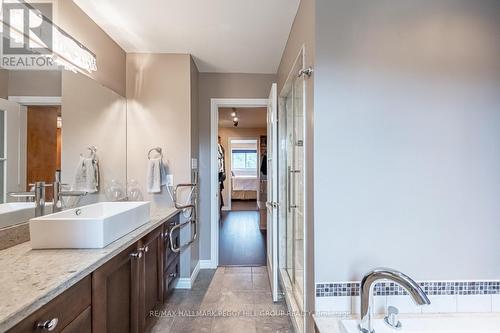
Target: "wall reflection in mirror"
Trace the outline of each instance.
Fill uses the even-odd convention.
[[[126,102],[125,98],[84,75],[64,70],[12,70],[0,69],[0,228],[25,222],[33,217],[64,209],[102,201],[114,201],[124,199],[126,195]]]

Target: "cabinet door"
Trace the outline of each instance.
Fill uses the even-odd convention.
[[[61,331],[61,333],[90,333],[92,332],[91,328],[92,324],[91,319],[91,307],[88,307],[85,311],[80,314],[80,315]]]
[[[56,333],[65,332],[67,326],[73,327],[77,326],[84,327],[72,323],[78,320],[83,312],[90,310],[91,302],[91,278],[88,276],[64,292],[35,312],[30,315],[7,333],[21,333],[49,331]],[[38,327],[45,323],[47,327]],[[81,330],[76,332],[85,332],[85,330]],[[48,327],[50,324],[53,327]],[[73,332],[69,330],[67,332]]]
[[[93,273],[92,282],[92,333],[111,333],[115,332],[126,333],[139,333],[143,331],[139,324],[140,268],[142,253],[137,248],[139,244],[135,244],[116,256]]]
[[[150,316],[150,311],[152,311],[159,308],[163,302],[163,250],[163,241],[164,237],[163,228],[160,226],[141,240],[141,249],[143,253],[142,278],[143,277],[141,304],[142,311],[141,326],[148,329],[154,322],[154,317]]]

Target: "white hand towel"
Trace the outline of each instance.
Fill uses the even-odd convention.
[[[98,174],[99,174],[97,162],[92,158],[88,158],[80,156],[80,159],[77,166],[75,173],[75,177],[73,185],[71,190],[80,191],[85,191],[89,193],[96,193],[98,190]]]
[[[159,157],[155,159],[150,159],[148,163],[147,176],[147,193],[161,193],[162,177],[162,161]]]

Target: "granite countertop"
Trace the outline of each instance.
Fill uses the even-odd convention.
[[[69,288],[148,233],[176,214],[178,210],[174,208],[155,210],[151,215],[151,220],[147,223],[102,249],[72,249],[50,250],[32,250],[29,241],[0,251],[0,332],[4,332],[14,326],[35,311]]]

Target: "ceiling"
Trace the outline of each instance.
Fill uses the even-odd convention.
[[[239,121],[238,128],[267,128],[267,108],[263,107],[258,108],[235,108]],[[231,108],[219,108],[219,127],[233,127],[233,123],[231,114],[234,110]]]
[[[166,53],[187,53],[192,54],[200,72],[263,73],[276,73],[300,0],[139,0],[75,0],[73,1],[127,52]]]

